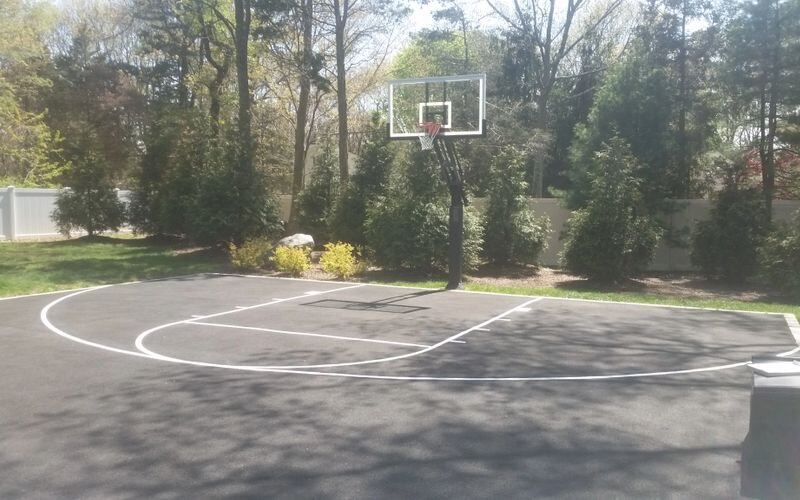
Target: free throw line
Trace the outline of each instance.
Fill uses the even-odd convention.
[[[425,348],[430,347],[429,345],[374,339],[324,334],[305,332],[289,331],[276,329],[253,327],[218,323],[204,322],[192,320],[185,323],[187,324],[236,329],[265,332],[289,335],[305,336],[325,338],[337,340],[354,341],[375,343],[404,346]]]

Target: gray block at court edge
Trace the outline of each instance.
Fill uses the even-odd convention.
[[[753,357],[753,386],[751,396],[750,421],[748,433],[742,445],[741,472],[741,494],[745,497],[767,499],[800,499],[800,366],[791,359],[772,357]]]

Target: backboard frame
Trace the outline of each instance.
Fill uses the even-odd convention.
[[[388,81],[389,101],[389,117],[387,128],[389,139],[394,140],[410,140],[417,139],[427,133],[422,129],[412,132],[403,132],[396,127],[394,111],[394,89],[398,86],[409,85],[475,81],[479,81],[478,130],[459,131],[452,129],[452,101],[421,102],[417,104],[419,112],[419,121],[416,125],[423,123],[424,107],[429,106],[439,106],[446,107],[448,116],[447,123],[442,125],[439,135],[443,137],[466,138],[485,137],[487,132],[486,119],[486,73],[472,74],[434,77],[426,77],[403,79],[396,79]]]

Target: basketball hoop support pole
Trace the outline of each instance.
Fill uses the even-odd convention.
[[[447,181],[451,199],[449,214],[449,226],[448,231],[449,247],[448,270],[448,282],[446,289],[450,290],[463,288],[462,279],[463,256],[464,210],[465,194],[463,184],[463,176],[454,145],[447,137],[439,136],[434,139],[434,150]]]

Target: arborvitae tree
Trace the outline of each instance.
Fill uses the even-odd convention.
[[[525,156],[513,147],[506,147],[493,159],[488,192],[489,201],[485,216],[484,235],[484,254],[491,262],[502,263],[514,262],[525,264],[536,263],[540,253],[545,247],[550,228],[548,217],[537,218],[532,210],[527,208],[525,195],[528,188],[525,180]]]
[[[631,149],[621,137],[612,137],[595,155],[588,172],[589,196],[585,207],[575,211],[567,224],[565,245],[562,255],[563,264],[571,272],[604,282],[616,281],[644,270],[651,260],[657,243],[662,231],[657,222],[650,214],[642,190],[641,165],[631,153]]]
[[[377,264],[390,268],[427,272],[447,270],[449,241],[448,235],[449,196],[442,178],[441,168],[431,151],[422,151],[417,144],[411,144],[412,151],[408,155],[384,196],[368,207],[365,228],[367,245]],[[463,264],[465,270],[473,269],[478,265],[482,239],[482,229],[479,216],[468,206],[464,213]]]
[[[764,224],[766,217],[764,203],[758,190],[750,188],[741,189],[731,186],[715,195],[710,219],[699,222],[692,237],[691,260],[694,265],[700,268],[712,278],[720,278],[727,282],[741,283],[756,272],[757,266],[758,248],[768,232],[768,226]]]
[[[372,118],[371,131],[359,157],[356,171],[351,178],[346,190],[341,194],[331,221],[330,233],[333,239],[349,242],[354,245],[363,247],[365,243],[364,226],[368,206],[385,193],[396,155],[395,149],[387,138],[385,124],[379,115],[375,114]]]
[[[89,149],[81,158],[75,157],[66,174],[70,187],[60,192],[56,202],[56,207],[51,216],[60,232],[68,236],[74,231],[84,230],[91,237],[102,231],[117,231],[125,221],[125,206],[119,199],[108,174],[109,170],[98,155]]]
[[[329,229],[339,191],[338,164],[334,144],[327,142],[322,145],[320,154],[315,158],[315,164],[308,187],[300,193],[298,204],[298,230],[311,234],[318,245],[331,241]]]
[[[635,172],[640,178],[642,191],[648,204],[655,207],[672,194],[670,189],[676,139],[671,126],[675,93],[665,69],[651,64],[645,51],[640,47],[629,53],[625,60],[611,70],[597,95],[587,122],[576,127],[573,143],[570,149],[570,166],[569,175],[571,183],[567,198],[569,205],[574,208],[586,207],[593,192],[591,168],[595,161],[595,153],[615,135],[628,144],[634,157],[649,167]]]

